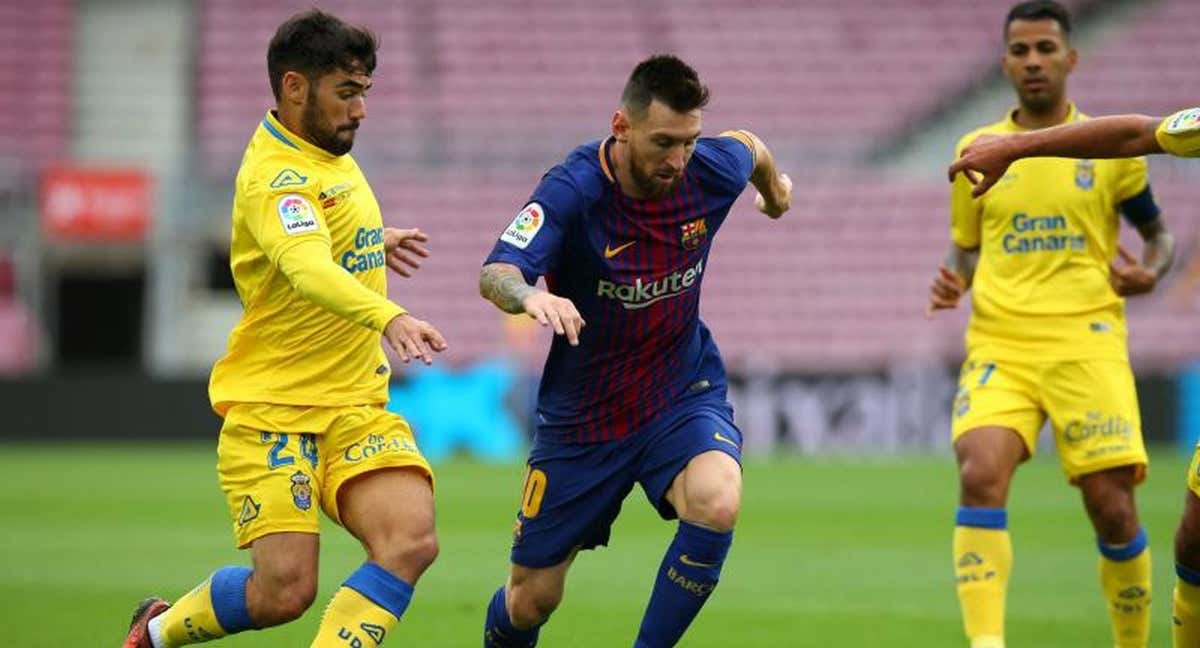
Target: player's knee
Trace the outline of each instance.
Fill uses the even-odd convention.
[[[1102,541],[1113,544],[1121,544],[1131,541],[1137,533],[1138,522],[1135,510],[1131,502],[1121,498],[1110,498],[1091,507],[1092,518],[1095,530]]]
[[[371,559],[389,571],[412,583],[436,560],[440,550],[436,535],[432,528],[427,531],[415,534],[398,534],[370,549]]]
[[[1008,484],[1008,476],[997,466],[983,459],[977,458],[969,458],[961,462],[959,472],[962,495],[962,504],[969,506],[983,506],[996,507],[1003,506]]]
[[[1198,529],[1185,523],[1180,525],[1175,534],[1175,561],[1192,569],[1200,569],[1200,533]]]
[[[290,578],[275,579],[264,586],[261,591],[262,598],[259,603],[257,613],[253,616],[259,625],[265,626],[281,624],[300,618],[314,602],[317,590],[316,576],[297,574]]]
[[[731,531],[735,528],[740,508],[740,496],[734,489],[724,489],[691,499],[688,503],[686,514],[684,519],[721,532]]]
[[[548,619],[561,602],[563,592],[551,588],[514,585],[508,591],[508,603],[511,620],[517,628],[526,629],[541,625]]]

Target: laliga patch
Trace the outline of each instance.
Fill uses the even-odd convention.
[[[544,211],[540,204],[534,202],[528,204],[515,218],[505,231],[500,240],[507,242],[520,249],[525,249],[533,239],[544,223],[545,219]]]
[[[1179,134],[1196,131],[1200,131],[1200,107],[1180,111],[1169,118],[1165,131],[1167,134]]]
[[[318,231],[319,227],[313,206],[303,196],[296,194],[288,194],[281,197],[277,205],[277,210],[286,234],[293,235],[305,232]]]

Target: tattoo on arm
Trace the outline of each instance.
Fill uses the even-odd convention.
[[[970,288],[973,282],[973,276],[978,263],[980,252],[979,248],[967,250],[952,243],[945,260],[947,268],[956,273],[964,279],[965,288]]]
[[[527,284],[520,270],[511,264],[497,263],[492,263],[484,266],[481,272],[480,281],[480,294],[503,311],[512,314],[519,314],[525,311],[523,304],[525,298],[538,290]]]
[[[1174,237],[1168,232],[1159,218],[1151,222],[1138,226],[1139,233],[1145,242],[1145,248],[1143,254],[1143,265],[1154,272],[1160,280],[1169,270],[1173,261],[1175,244]]]

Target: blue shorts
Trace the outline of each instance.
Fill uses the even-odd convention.
[[[620,440],[587,444],[554,443],[536,439],[530,452],[523,495],[514,530],[511,561],[515,564],[536,569],[561,564],[575,549],[591,549],[608,543],[611,527],[634,484],[639,482],[650,502],[665,520],[678,517],[664,497],[674,480],[692,458],[707,451],[720,450],[741,463],[742,435],[733,422],[732,408],[725,400],[708,399],[684,404],[659,416],[648,426]]]

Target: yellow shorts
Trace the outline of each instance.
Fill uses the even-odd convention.
[[[352,478],[383,468],[415,468],[433,480],[431,467],[419,451],[407,421],[380,406],[367,405],[332,408],[308,408],[248,403],[236,405],[227,412],[218,445],[218,475],[231,512],[236,543],[242,549],[261,536],[278,532],[319,532],[317,505],[334,521],[340,523],[337,494],[340,487]]]
[[[1036,450],[1038,434],[1048,415],[1051,421],[1063,471],[1072,483],[1083,475],[1119,466],[1139,465],[1139,481],[1143,478],[1148,459],[1141,432],[1140,412],[1132,372],[1128,362],[1119,360],[1099,360],[1028,362],[969,357],[960,371],[959,387],[952,406],[954,441],[972,429],[990,426],[1009,428],[1019,433],[1031,457]]]

